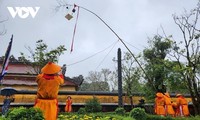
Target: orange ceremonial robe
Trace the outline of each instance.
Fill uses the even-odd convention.
[[[40,108],[43,112],[43,114],[45,118],[45,120],[55,120],[57,119],[58,107],[58,103],[57,99],[51,99],[53,100],[45,99],[47,100],[43,99],[37,99],[34,107]]]
[[[57,76],[50,76],[43,74],[39,74],[36,79],[36,80],[38,84],[37,98],[35,103],[35,107],[36,107],[40,108],[43,112],[44,114],[45,120],[55,120],[57,119],[58,107],[57,97],[58,97],[59,86],[64,83],[64,79],[60,76],[56,75]]]
[[[158,93],[156,94],[155,103],[155,113],[158,115],[164,115],[165,117],[165,109],[164,105],[165,101],[164,96],[162,93]]]
[[[168,93],[167,92],[164,96],[165,100],[165,107],[166,115],[169,115],[174,116],[175,114],[171,101],[171,99]]]
[[[71,100],[66,100],[66,104],[65,109],[66,112],[72,112],[72,100],[70,99]]]
[[[189,114],[188,104],[187,100],[182,96],[179,96],[176,101],[177,106],[176,115],[179,116],[189,116],[190,112]]]

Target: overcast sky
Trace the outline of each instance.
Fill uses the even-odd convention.
[[[0,36],[0,56],[4,55],[12,34],[14,35],[13,47],[11,52],[15,57],[19,57],[21,51],[28,55],[29,53],[25,46],[29,46],[34,49],[36,40],[43,39],[50,49],[55,48],[60,45],[65,45],[68,50],[59,59],[59,65],[67,64],[68,66],[66,75],[71,77],[81,75],[87,76],[89,71],[99,71],[103,68],[115,69],[116,63],[112,62],[113,57],[117,57],[117,49],[121,48],[123,53],[127,51],[121,43],[119,42],[117,37],[94,15],[84,9],[80,9],[74,44],[74,49],[72,53],[70,53],[70,49],[77,10],[73,19],[69,21],[65,19],[65,15],[71,12],[72,7],[68,10],[64,8],[56,12],[55,8],[59,3],[55,0],[0,0],[0,20],[9,19],[4,24],[0,24],[1,31],[4,26],[7,32],[4,36]],[[128,46],[134,54],[140,53],[147,45],[148,37],[153,37],[156,33],[163,34],[161,27],[163,27],[167,36],[172,34],[175,39],[181,40],[181,34],[178,28],[173,21],[172,14],[181,15],[185,9],[189,11],[196,6],[198,0],[66,0],[63,2],[70,4],[76,4],[92,11],[101,17],[121,38],[131,45]],[[40,7],[34,19],[30,16],[25,19],[23,19],[17,16],[13,19],[7,8],[8,7]],[[92,55],[91,59],[84,60]],[[101,51],[103,52],[96,54]],[[77,62],[77,64],[72,64]]]

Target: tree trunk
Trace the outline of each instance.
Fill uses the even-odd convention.
[[[200,103],[198,99],[192,98],[193,105],[194,109],[195,115],[199,115],[200,113]]]
[[[133,108],[133,101],[132,96],[129,96],[131,107],[132,110]]]
[[[188,75],[187,77],[188,85],[191,97],[194,109],[195,115],[200,115],[200,100],[199,93],[195,91],[192,90],[194,89],[195,90],[194,86],[191,86],[194,84],[190,83],[193,81],[193,83],[195,78],[193,78],[191,79]]]

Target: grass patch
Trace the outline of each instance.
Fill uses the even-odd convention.
[[[59,120],[134,120],[134,119],[128,116],[118,115],[113,112],[105,113],[100,112],[96,113],[89,113],[85,114],[69,113],[63,113],[59,114],[58,119]]]
[[[128,113],[126,113],[123,115],[119,115],[114,112],[107,112],[101,113],[103,112],[100,112],[96,113],[88,113],[84,114],[72,113],[60,113],[58,117],[58,120],[135,120],[134,118],[130,117]],[[175,117],[177,118],[171,117],[163,117],[156,115],[149,115],[148,113],[146,120],[200,120],[200,116],[182,117]]]

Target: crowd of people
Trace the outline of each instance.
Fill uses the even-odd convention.
[[[159,92],[156,93],[155,104],[155,114],[163,116],[180,117],[186,117],[190,115],[188,107],[188,103],[184,96],[181,94],[177,94],[176,97],[176,101],[174,102],[173,103],[170,97],[170,95],[167,91],[166,93]]]

